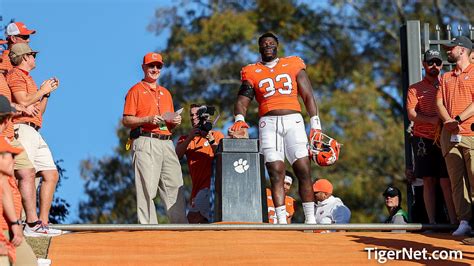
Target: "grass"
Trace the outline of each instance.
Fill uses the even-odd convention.
[[[47,258],[48,251],[51,239],[51,237],[25,237],[28,244],[30,245],[34,252],[38,259],[39,258]]]

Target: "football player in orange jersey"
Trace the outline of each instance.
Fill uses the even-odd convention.
[[[298,100],[298,95],[302,98],[311,121],[311,136],[321,133],[321,126],[319,118],[317,105],[313,95],[313,90],[309,79],[305,71],[306,66],[301,58],[294,56],[277,58],[278,39],[275,34],[268,32],[259,37],[258,43],[262,61],[242,67],[241,76],[242,82],[234,108],[235,122],[229,131],[231,135],[235,132],[239,132],[249,127],[246,123],[244,118],[251,100],[255,97],[259,105],[259,130],[260,150],[264,156],[267,169],[270,176],[272,195],[277,218],[279,224],[287,224],[284,187],[285,167],[285,156],[291,164],[295,174],[299,181],[299,193],[302,200],[306,224],[315,224],[314,209],[314,198],[310,173],[310,163],[307,146],[308,142],[303,119],[301,115],[301,107]]]

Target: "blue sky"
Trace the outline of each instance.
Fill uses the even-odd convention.
[[[31,73],[38,86],[44,80],[54,76],[59,78],[61,85],[52,95],[49,101],[41,133],[49,145],[55,159],[63,159],[62,167],[66,169],[66,176],[70,177],[64,181],[58,193],[72,205],[71,214],[65,223],[75,221],[78,213],[77,206],[80,200],[84,199],[83,184],[79,174],[79,165],[81,160],[92,157],[101,157],[112,153],[118,141],[115,134],[115,130],[121,117],[125,95],[129,88],[142,78],[141,61],[144,54],[164,48],[167,40],[166,34],[155,35],[147,30],[147,26],[153,21],[155,9],[171,4],[167,1],[137,0],[54,0],[0,0],[0,14],[3,18],[2,26],[12,19],[25,23],[29,28],[38,31],[32,36],[30,44],[33,49],[40,52],[37,58],[37,68]]]

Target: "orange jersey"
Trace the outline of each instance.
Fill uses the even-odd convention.
[[[453,70],[443,74],[440,84],[440,87],[437,94],[437,99],[442,99],[446,109],[451,118],[453,118],[463,112],[474,100],[474,64],[470,64],[464,71],[457,76]],[[462,128],[458,134],[468,136],[474,136],[474,132],[471,129],[471,124],[474,123],[474,115],[459,124]]]
[[[301,107],[298,100],[298,87],[296,78],[299,72],[306,68],[304,61],[300,58],[295,56],[289,56],[291,57],[280,58],[277,64],[272,68],[267,67],[260,62],[243,67],[241,73],[241,80],[249,82],[255,91],[256,100],[259,105],[259,115],[263,116],[270,111],[286,109],[301,112]]]
[[[128,92],[126,96],[123,114],[124,116],[128,115],[138,117],[142,117],[158,115],[162,115],[167,112],[174,112],[174,109],[171,94],[166,88],[158,85],[156,89],[152,88],[144,82],[139,82],[132,87]],[[171,133],[165,125],[160,126],[152,124],[146,124],[142,126],[143,131],[167,135],[171,135]]]
[[[438,116],[436,106],[436,97],[438,86],[436,86],[425,77],[423,80],[412,85],[408,88],[407,102],[406,106],[407,110],[414,109],[419,114],[431,117]],[[432,124],[428,123],[418,122],[414,122],[414,136],[422,137],[430,139],[434,139],[435,137],[436,126]]]
[[[275,211],[275,207],[273,203],[272,195],[271,191],[268,187],[266,190],[267,199],[268,215],[269,223],[272,224],[277,224],[277,220]],[[287,219],[288,223],[291,223],[291,219],[294,214],[295,210],[294,209],[294,204],[295,200],[291,197],[289,196],[285,196],[285,203],[287,215]]]
[[[192,181],[192,186],[191,201],[201,189],[210,188],[210,180],[212,172],[212,162],[215,155],[213,150],[211,146],[205,137],[196,136],[188,145],[185,153],[190,174]],[[216,143],[220,143],[218,142],[225,137],[222,133],[218,131],[212,131]],[[181,136],[178,141],[179,144],[184,141],[188,136]]]
[[[9,71],[7,75],[7,82],[12,92],[13,98],[13,102],[18,103],[15,99],[14,93],[22,91],[30,95],[34,94],[38,91],[38,87],[29,73],[18,68],[15,67]],[[34,123],[36,126],[41,127],[42,125],[42,115],[40,111],[36,116],[30,117],[32,116],[18,116],[13,118],[13,123],[28,122]]]
[[[11,91],[7,83],[6,79],[4,75],[0,73],[0,94],[5,96],[11,103],[12,101],[12,96]],[[0,137],[6,137],[11,140],[13,139],[14,135],[13,123],[12,120],[8,120],[5,128],[3,132],[0,133]]]

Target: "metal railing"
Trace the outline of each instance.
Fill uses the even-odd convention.
[[[342,230],[351,231],[355,230],[368,231],[381,231],[404,230],[408,231],[429,230],[454,230],[458,226],[447,224],[407,224],[403,225],[397,224],[364,224],[331,224],[327,225],[303,224],[289,224],[285,225],[271,224],[156,224],[152,225],[132,224],[72,224],[50,225],[51,228],[58,229],[65,231],[78,232],[90,231],[99,232],[122,231],[218,231],[241,230],[259,230],[282,231],[294,231],[317,230]]]

